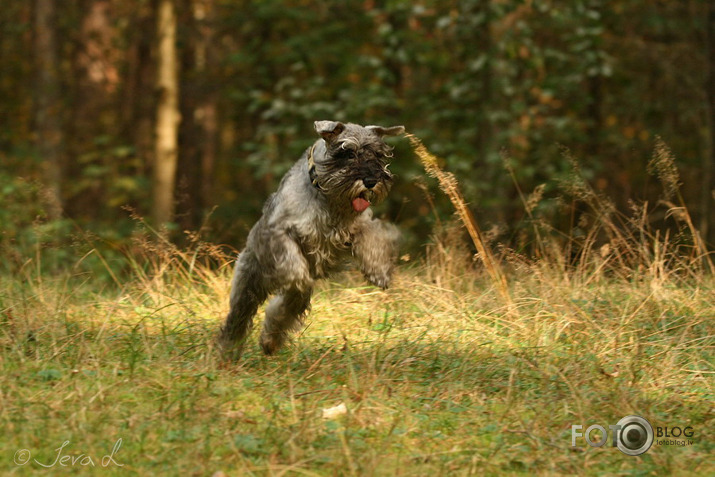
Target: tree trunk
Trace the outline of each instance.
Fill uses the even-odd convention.
[[[715,174],[713,170],[715,166],[715,4],[710,1],[707,22],[707,51],[708,71],[706,89],[708,101],[709,151],[703,155],[703,171],[701,195],[701,210],[700,231],[707,244],[711,247],[715,247]]]
[[[176,186],[177,206],[181,208],[181,213],[176,214],[176,221],[180,224],[182,229],[194,230],[200,228],[207,208],[211,206],[215,196],[213,192],[213,180],[217,149],[217,117],[218,87],[215,77],[216,58],[214,40],[214,0],[180,0],[180,23],[183,27],[182,37],[181,72],[181,94],[180,98],[182,119],[180,133],[177,182]]]
[[[65,137],[63,150],[66,158],[84,158],[79,161],[68,161],[63,166],[64,177],[81,178],[88,167],[107,167],[106,178],[117,177],[121,163],[109,155],[96,153],[97,149],[96,139],[104,137],[115,139],[113,132],[108,134],[106,125],[113,119],[110,112],[115,110],[119,97],[117,91],[121,84],[119,68],[121,54],[117,46],[120,40],[114,19],[110,0],[86,0],[81,2],[65,2],[71,5],[71,12],[64,14],[81,16],[80,27],[73,34],[71,58],[72,78],[70,85],[63,93],[71,104],[66,116]],[[106,180],[83,180],[67,185],[64,195],[65,214],[72,217],[99,217],[106,209],[106,203],[111,199]]]
[[[128,70],[122,104],[123,109],[122,113],[123,121],[121,137],[134,145],[138,157],[144,167],[139,173],[144,176],[149,175],[149,167],[154,150],[154,135],[153,126],[156,113],[156,107],[154,93],[156,84],[155,75],[156,65],[152,56],[152,49],[154,41],[153,28],[156,20],[153,9],[143,3],[139,7],[130,21],[131,29],[134,32],[130,38],[130,45],[128,53]]]
[[[197,20],[195,16],[194,7],[195,0],[179,0],[177,4],[182,48],[179,56],[181,89],[180,96],[180,113],[182,118],[179,133],[179,149],[175,196],[178,209],[175,219],[181,230],[195,230],[200,222],[200,207],[198,203],[198,195],[200,180],[199,155],[201,145],[199,128],[197,122],[197,111],[203,77],[198,69],[196,60],[197,48]]]
[[[199,69],[206,80],[199,117],[202,130],[202,139],[200,185],[200,198],[199,203],[204,212],[216,203],[216,195],[214,189],[214,173],[218,150],[218,87],[215,77],[216,65],[217,65],[214,24],[216,18],[215,13],[215,0],[205,0],[200,4],[202,8],[198,16],[200,20],[200,31],[201,35],[197,52]]]
[[[216,204],[216,195],[214,185],[214,172],[216,163],[218,144],[218,118],[217,95],[213,93],[204,102],[201,121],[203,130],[203,149],[201,155],[201,196],[200,203],[204,210],[211,207]]]
[[[180,119],[178,103],[178,62],[176,44],[176,29],[177,25],[175,7],[173,0],[160,0],[157,17],[157,34],[158,38],[157,63],[157,84],[159,95],[157,107],[153,195],[153,219],[157,225],[167,224],[173,219],[174,211],[174,191],[178,151],[178,134]]]
[[[55,10],[56,4],[55,0],[37,0],[35,6],[36,102],[35,100],[36,141],[37,151],[42,162],[44,178],[46,182],[45,199],[48,217],[55,220],[61,216],[63,208],[63,203],[61,193],[62,171],[62,134],[60,116],[61,105],[59,95],[58,63],[56,49]]]

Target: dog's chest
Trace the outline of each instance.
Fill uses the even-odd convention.
[[[298,244],[309,265],[311,275],[315,278],[322,278],[337,270],[350,253],[353,235],[350,229],[346,227],[294,227],[289,234]]]

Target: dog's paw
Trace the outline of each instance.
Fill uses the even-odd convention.
[[[377,274],[364,274],[368,282],[384,290],[388,288],[392,279],[389,275]]]
[[[243,339],[239,342],[228,339],[224,336],[220,335],[215,341],[214,345],[217,352],[219,360],[224,363],[233,363],[239,361],[243,351],[244,345]]]
[[[259,341],[261,348],[263,352],[266,356],[270,356],[276,354],[283,346],[286,340],[286,335],[282,333],[272,333],[270,334],[262,333]]]

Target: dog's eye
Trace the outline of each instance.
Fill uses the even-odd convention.
[[[340,149],[335,155],[336,158],[343,160],[347,160],[354,159],[357,157],[357,153],[355,150],[349,149]]]

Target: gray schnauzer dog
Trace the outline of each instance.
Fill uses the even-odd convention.
[[[361,126],[356,124],[331,121],[315,121],[314,126],[321,137],[303,155],[282,179],[278,189],[265,203],[262,216],[250,231],[245,249],[239,254],[231,285],[230,310],[218,336],[218,345],[225,359],[238,359],[258,308],[270,294],[275,294],[267,306],[260,341],[264,354],[273,354],[284,344],[290,332],[299,329],[310,306],[311,293],[316,280],[326,277],[340,268],[345,259],[352,255],[357,261],[363,274],[369,282],[383,289],[388,287],[396,259],[399,234],[395,226],[372,217],[369,205],[383,201],[394,181],[387,164],[393,149],[383,142],[383,137],[403,134],[404,127]]]

